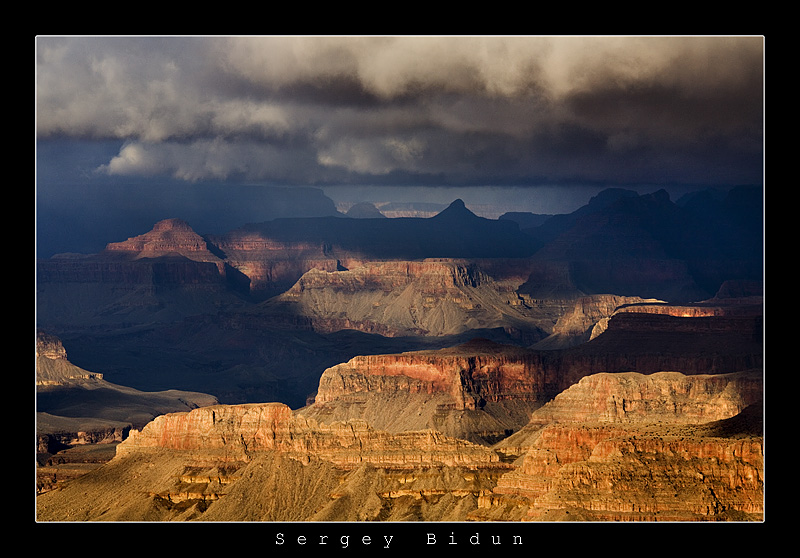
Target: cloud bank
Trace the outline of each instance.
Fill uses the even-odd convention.
[[[118,153],[90,170],[104,177],[159,177],[187,181],[230,180],[284,184],[419,184],[438,185],[509,184],[730,184],[760,182],[763,174],[763,37],[38,37],[37,42],[37,136],[40,141],[119,141]]]

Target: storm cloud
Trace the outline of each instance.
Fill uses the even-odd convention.
[[[37,141],[119,142],[115,153],[82,172],[98,178],[160,178],[186,181],[231,180],[291,185],[365,184],[417,184],[434,185],[675,184],[726,185],[761,182],[763,170],[764,37],[37,37]]]

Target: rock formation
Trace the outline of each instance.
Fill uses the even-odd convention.
[[[245,461],[253,454],[266,451],[276,451],[303,462],[320,459],[333,463],[338,467],[351,468],[366,463],[388,467],[436,466],[440,465],[480,467],[499,462],[498,455],[485,448],[460,440],[446,437],[433,430],[410,432],[394,435],[374,429],[364,421],[337,422],[324,424],[295,415],[287,405],[277,403],[229,406],[211,406],[199,408],[187,413],[171,413],[157,417],[140,432],[135,430],[117,449],[117,456],[124,456],[151,448],[163,448],[175,450],[201,450],[210,457],[219,455],[220,460]]]
[[[673,303],[686,303],[709,298],[727,279],[758,280],[763,274],[763,192],[760,188],[734,188],[723,201],[695,199],[681,205],[672,202],[665,191],[639,196],[635,192],[613,189],[602,192],[587,205],[568,215],[554,216],[538,227],[525,229],[543,245],[532,258],[542,265],[521,290],[538,298],[557,288],[588,295],[605,293],[668,300]],[[551,277],[561,277],[555,284]]]
[[[380,260],[417,260],[428,258],[503,259],[531,259],[534,264],[519,294],[533,299],[570,298],[601,294],[655,298],[681,303],[706,298],[726,279],[755,280],[762,263],[757,223],[761,217],[748,192],[731,193],[730,199],[712,207],[694,202],[679,207],[662,193],[640,196],[624,191],[608,191],[571,215],[554,216],[539,226],[522,232],[516,223],[507,219],[493,220],[476,217],[459,199],[431,218],[382,218],[348,219],[338,216],[277,219],[249,224],[225,233],[198,235],[179,219],[161,220],[151,232],[107,245],[102,254],[89,257],[58,257],[39,261],[39,282],[47,283],[115,281],[128,277],[130,283],[139,284],[148,277],[156,277],[155,282],[182,279],[194,285],[210,282],[214,274],[198,263],[215,263],[229,286],[262,300],[286,291],[310,269],[335,271],[343,265],[348,269],[360,262]],[[156,257],[152,267],[127,265],[132,260]],[[182,263],[179,271],[174,257],[179,254],[197,264]],[[719,224],[722,233],[708,234],[709,223]],[[174,258],[169,267],[164,258]]]
[[[532,411],[542,405],[556,389],[556,379],[548,376],[536,354],[520,348],[477,339],[455,348],[388,355],[360,356],[326,370],[322,375],[313,405],[299,411],[303,415],[325,421],[358,418],[366,420],[377,427],[393,433],[431,427],[452,436],[487,445],[503,438],[526,423]]]
[[[725,374],[686,375],[676,372],[659,372],[651,374],[629,373],[600,373],[587,376],[535,411],[524,428],[498,444],[500,450],[518,455],[531,445],[530,440],[535,439],[540,428],[551,423],[566,423],[657,424],[698,424],[728,419],[742,412],[751,405],[763,401],[763,372],[758,369]]]
[[[518,433],[499,443],[494,449],[510,458],[519,456],[516,469],[500,478],[491,495],[485,496],[473,517],[485,519],[505,517],[510,513],[518,520],[680,521],[685,520],[760,520],[763,516],[763,445],[761,415],[763,388],[761,369],[731,374],[693,376],[664,372],[651,375],[631,374],[600,374],[587,377],[532,414],[531,422]]]
[[[91,327],[117,327],[179,319],[187,315],[216,311],[222,306],[234,307],[241,303],[237,294],[247,287],[246,279],[212,252],[206,242],[180,219],[169,219],[157,223],[152,231],[120,242],[108,244],[105,250],[95,255],[78,257],[58,257],[37,261],[37,318],[39,327],[57,331]]]
[[[159,257],[175,253],[187,256],[195,256],[191,259],[198,261],[211,261],[218,262],[219,258],[215,256],[209,251],[206,241],[199,235],[182,219],[173,218],[160,221],[156,223],[150,232],[119,242],[109,243],[104,250],[108,253],[123,254],[134,259]]]
[[[532,412],[557,395],[586,377],[610,372],[610,378],[623,379],[626,372],[655,373],[668,369],[687,376],[731,373],[762,366],[760,316],[680,318],[661,313],[619,312],[613,316],[606,331],[595,339],[580,346],[557,350],[526,349],[479,339],[449,349],[360,356],[323,371],[313,404],[299,412],[323,420],[362,418],[387,431],[430,428],[479,443],[492,443],[518,430],[527,423]]]
[[[565,310],[558,318],[552,328],[550,336],[535,345],[538,349],[555,348],[563,348],[580,344],[593,338],[602,331],[597,329],[599,323],[604,328],[611,316],[615,313],[633,305],[635,309],[645,302],[660,302],[655,300],[645,300],[639,297],[626,297],[605,294],[601,295],[583,296],[573,301],[571,305],[565,305]]]
[[[763,288],[753,273],[763,264],[763,250],[746,193],[731,193],[724,207],[693,199],[677,206],[661,193],[644,196],[614,190],[571,216],[554,216],[524,232],[514,221],[479,219],[458,200],[433,217],[393,219],[334,216],[269,220],[201,236],[181,219],[160,220],[151,231],[112,244],[92,256],[64,255],[37,263],[37,322],[63,337],[70,353],[102,366],[72,365],[58,339],[41,334],[37,348],[37,444],[43,455],[39,520],[375,521],[558,520],[760,520],[763,516],[763,437],[762,432]],[[106,451],[90,455],[88,448],[119,447],[113,460]],[[129,378],[139,390],[108,382]]]
[[[36,489],[37,495],[63,487],[70,481],[80,477],[110,461],[114,457],[117,443],[126,437],[130,428],[129,425],[122,425],[118,428],[109,428],[105,430],[93,429],[82,433],[81,428],[86,429],[86,421],[81,419],[79,426],[72,430],[79,435],[79,439],[65,435],[61,436],[53,435],[44,439],[40,438],[37,450]],[[37,417],[37,426],[48,419],[40,413]]]
[[[36,386],[51,386],[66,385],[77,380],[99,380],[103,378],[102,374],[95,373],[80,369],[69,362],[66,351],[60,339],[55,336],[42,331],[37,331],[36,348]]]
[[[37,185],[37,247],[40,257],[48,258],[66,252],[97,253],[109,242],[130,237],[145,230],[156,222],[169,217],[179,217],[191,224],[196,231],[202,234],[218,234],[251,222],[261,222],[285,217],[302,218],[339,215],[334,202],[319,189],[296,186],[288,187],[273,187],[265,185],[231,184],[222,187],[218,184],[175,181],[167,185],[160,182],[128,184],[86,181],[66,188],[51,186],[40,181]]]
[[[286,292],[261,305],[261,313],[306,317],[316,331],[327,332],[351,329],[393,337],[408,335],[437,336],[458,334],[471,330],[502,328],[519,333],[532,341],[545,336],[541,329],[551,325],[526,308],[515,293],[513,280],[496,280],[483,271],[479,264],[461,260],[434,259],[436,260],[363,262],[345,270],[330,270],[314,269],[307,272]]]
[[[77,519],[82,520],[166,519],[239,520],[378,520],[400,515],[399,519],[411,519],[422,499],[446,520],[474,507],[478,497],[501,473],[510,470],[490,449],[447,437],[431,430],[390,435],[359,421],[324,425],[295,415],[283,404],[204,407],[187,413],[164,414],[117,446],[117,456],[104,466],[71,482],[67,487],[38,497],[39,520]],[[72,492],[90,490],[92,502]],[[289,501],[290,506],[272,506]],[[158,463],[153,469],[145,463]]]
[[[604,375],[587,379],[535,413],[529,430],[539,426],[512,465],[508,444],[490,448],[445,436],[432,430],[391,433],[375,429],[363,420],[324,423],[305,417],[279,403],[208,407],[160,416],[117,446],[117,455],[108,463],[38,498],[38,518],[43,521],[73,520],[334,521],[399,520],[432,521],[499,520],[759,520],[763,513],[763,448],[758,403],[736,410],[758,395],[758,374],[748,372],[728,377],[626,374],[617,379]],[[606,403],[636,394],[641,397],[628,413],[609,414]],[[697,423],[684,414],[696,394],[702,411],[690,413]],[[574,414],[570,411],[574,400],[582,402]]]
[[[537,502],[528,519],[542,519],[559,514],[573,507],[581,510],[585,519],[615,521],[657,520],[662,521],[711,520],[727,519],[741,521],[763,519],[764,509],[763,441],[759,438],[739,439],[704,437],[689,438],[678,435],[667,437],[657,434],[632,436],[628,433],[626,438],[605,440],[595,446],[587,462],[562,469],[546,497]],[[567,487],[582,486],[588,488],[578,491]]]
[[[722,436],[711,428],[622,425],[573,423],[551,425],[543,429],[535,445],[525,455],[519,467],[499,480],[491,495],[482,499],[479,510],[471,516],[475,519],[501,518],[534,521],[717,521],[721,520],[758,521],[764,518],[764,468],[763,439],[756,432],[736,436]],[[723,425],[739,417],[718,423]]]
[[[251,291],[256,298],[264,299],[286,290],[310,269],[337,270],[337,262],[348,268],[355,262],[382,260],[418,260],[428,258],[526,258],[535,251],[535,244],[532,238],[520,232],[516,223],[481,218],[469,211],[459,199],[432,218],[358,219],[324,218],[312,219],[280,219],[269,222],[248,225],[224,234],[207,237],[226,257],[227,262],[251,279]]]
[[[71,363],[60,339],[44,332],[38,332],[36,361],[37,415],[37,432],[39,453],[52,453],[71,445],[120,442],[132,427],[140,428],[161,413],[188,409],[217,403],[216,398],[202,393],[174,390],[151,393],[144,392],[111,383],[105,380],[102,375],[84,370]]]
[[[619,306],[606,316],[600,317],[590,326],[588,340],[593,339],[602,333],[607,329],[610,318],[617,313],[652,314],[682,318],[702,318],[706,317],[733,318],[751,318],[760,316],[763,311],[763,298],[755,297],[727,298],[721,298],[715,297],[710,300],[688,305],[680,305],[668,304],[661,302],[657,303],[645,301],[632,303]]]
[[[367,202],[361,202],[353,205],[346,211],[345,215],[350,218],[386,218],[374,204]]]
[[[38,330],[36,344],[36,391],[37,477],[37,494],[53,489],[69,479],[83,474],[111,458],[113,454],[102,449],[107,446],[112,448],[127,437],[132,428],[141,428],[161,413],[185,410],[219,403],[215,397],[197,392],[174,390],[159,392],[143,392],[106,381],[101,374],[88,371],[71,364],[60,338]]]

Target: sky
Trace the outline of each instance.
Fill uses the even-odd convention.
[[[674,191],[762,183],[764,171],[764,38],[759,36],[387,36],[75,37],[41,36],[36,38],[36,121],[37,197],[65,193],[75,184],[211,183],[322,187],[331,198],[352,199],[367,189],[398,197],[436,186],[437,200],[468,186],[471,193],[525,191],[538,203],[519,206],[545,213],[566,211],[595,191],[607,187]]]

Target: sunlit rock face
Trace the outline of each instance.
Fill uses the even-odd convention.
[[[323,423],[303,416],[278,403],[206,407],[189,412],[162,415],[118,445],[116,458],[95,472],[40,498],[41,520],[224,520],[363,521],[368,520],[471,521],[704,521],[715,520],[758,521],[763,517],[763,440],[759,404],[752,404],[727,419],[706,421],[711,417],[728,415],[758,393],[755,371],[720,378],[684,377],[670,373],[652,375],[624,374],[617,383],[601,375],[573,387],[574,393],[534,412],[531,427],[520,433],[524,444],[483,447],[430,430],[393,433],[377,430],[363,420]],[[610,415],[602,402],[624,400],[642,398],[628,413]],[[693,397],[707,410],[686,418],[687,407],[677,403]],[[569,414],[578,400],[584,410]],[[722,401],[740,401],[727,407]]]
[[[102,380],[103,374],[95,373],[78,368],[69,362],[65,348],[59,338],[38,330],[36,348],[36,386],[50,386],[67,385],[71,382],[83,380]]]
[[[67,358],[67,354],[62,342],[57,336],[41,331],[37,331],[36,348],[36,357],[46,358],[52,361],[65,361]]]
[[[374,429],[362,421],[325,424],[292,415],[290,408],[280,404],[214,406],[186,413],[164,414],[117,446],[117,455],[103,466],[60,489],[43,494],[37,502],[37,518],[42,521],[192,521],[368,521],[463,520],[476,505],[477,499],[494,485],[498,477],[512,468],[489,449],[430,430],[391,434]]]
[[[618,312],[612,318],[606,331],[590,342],[563,350],[526,349],[479,339],[449,349],[392,354],[359,356],[323,371],[312,405],[302,413],[324,420],[363,418],[387,430],[433,427],[471,440],[498,441],[526,425],[532,413],[554,397],[567,398],[576,392],[564,391],[590,377],[597,396],[604,393],[617,398],[613,401],[589,399],[575,403],[569,412],[584,413],[586,420],[595,420],[597,413],[645,413],[657,420],[666,412],[671,421],[678,413],[693,420],[717,420],[713,405],[739,404],[721,398],[712,403],[705,401],[706,392],[716,383],[724,387],[733,381],[726,375],[738,370],[756,369],[762,365],[760,338],[761,332],[759,316],[683,318],[655,313]],[[653,398],[662,388],[684,394],[671,400],[668,410],[661,409]],[[760,376],[735,381],[759,391]],[[628,372],[651,378],[653,383],[631,381]],[[660,371],[672,371],[674,384],[666,382],[669,373]],[[590,403],[602,406],[595,409],[584,407]]]
[[[516,508],[519,520],[666,521],[761,520],[764,512],[764,467],[763,438],[753,435],[741,438],[699,433],[695,430],[640,428],[631,425],[587,424],[552,424],[542,430],[536,443],[525,455],[519,468],[501,478],[490,496],[485,497],[477,516],[488,518],[510,506]]]
[[[538,429],[551,423],[670,424],[698,424],[728,419],[742,412],[751,405],[761,402],[763,398],[763,372],[759,368],[735,373],[688,375],[676,372],[661,372],[650,374],[630,373],[597,373],[585,377],[534,412],[528,424],[521,431],[499,445],[520,453]]]
[[[308,271],[286,292],[263,305],[261,311],[266,314],[303,316],[309,320],[316,331],[325,332],[352,329],[392,337],[414,335],[436,336],[461,334],[469,330],[499,328],[525,332],[536,337],[545,336],[539,327],[547,325],[522,306],[515,292],[513,278],[496,280],[483,271],[479,265],[462,260],[435,259],[422,261],[362,262],[346,270],[331,271],[316,269]]]
[[[377,427],[394,433],[431,427],[451,436],[489,445],[517,430],[527,423],[532,411],[539,407],[553,395],[557,379],[549,376],[538,353],[517,347],[476,339],[465,344],[448,349],[395,354],[359,356],[324,371],[312,404],[297,412],[324,422],[356,418],[366,420]]]
[[[587,377],[532,414],[531,422],[519,432],[498,444],[495,449],[509,457],[519,456],[517,468],[500,478],[491,495],[484,497],[476,517],[497,518],[512,509],[519,520],[669,521],[676,520],[759,520],[763,515],[763,427],[761,417],[763,382],[761,369],[730,374],[691,376],[668,372],[649,375],[633,374],[600,374]]]
[[[548,378],[537,353],[519,348],[498,345],[484,340],[476,340],[451,350],[426,351],[388,355],[359,356],[325,371],[321,379],[315,402],[321,405],[334,400],[339,396],[356,392],[402,391],[408,393],[422,392],[428,394],[441,393],[450,396],[454,407],[460,409],[474,409],[488,401],[497,402],[507,399],[538,401],[547,393],[552,378]]]
[[[152,448],[175,450],[202,450],[206,456],[226,460],[248,460],[260,452],[276,452],[287,455],[302,462],[308,462],[312,459],[321,459],[342,467],[358,466],[363,463],[371,463],[382,466],[415,466],[419,465],[480,466],[499,462],[499,456],[487,449],[462,440],[452,439],[434,431],[408,432],[396,435],[373,429],[364,420],[321,424],[314,420],[295,416],[288,406],[277,403],[227,406],[223,405],[199,408],[187,413],[173,413],[157,417],[142,430],[133,432],[117,449],[117,455],[121,457]]]
[[[206,241],[191,228],[188,223],[180,219],[174,218],[160,221],[155,224],[152,230],[147,233],[119,242],[109,243],[104,250],[109,254],[128,254],[136,258],[157,257],[174,253],[178,253],[186,256],[193,255],[208,261],[219,260],[209,251]]]

